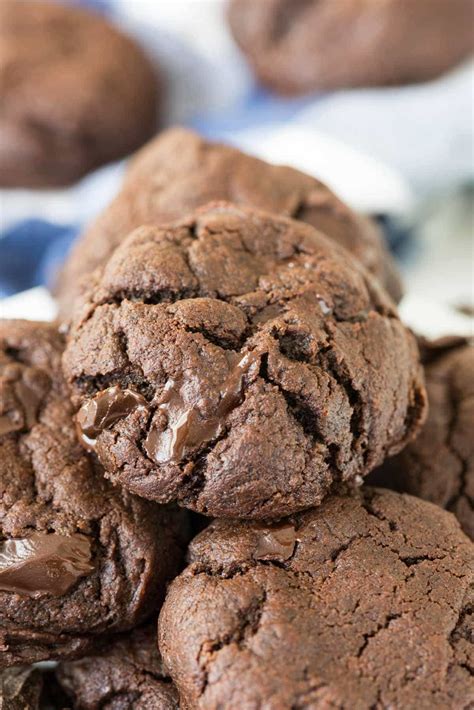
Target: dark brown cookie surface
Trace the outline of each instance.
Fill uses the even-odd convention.
[[[139,147],[151,136],[156,127],[156,79],[149,62],[135,43],[120,33],[98,15],[70,5],[40,0],[4,0],[0,5],[0,94],[2,98],[0,109],[0,185],[4,187],[46,187],[71,183],[93,168],[126,155]]]
[[[145,627],[134,630],[129,635],[120,637],[100,654],[61,664],[58,669],[56,675],[61,686],[71,700],[73,708],[84,710],[159,710],[178,710],[179,704],[177,692],[164,667],[158,650],[156,621]]]
[[[415,433],[424,414],[424,392],[415,341],[399,320],[391,301],[348,255],[307,224],[219,202],[204,208],[183,222],[165,228],[141,227],[114,253],[82,307],[71,330],[63,365],[75,391],[84,443],[95,450],[112,480],[140,495],[163,502],[172,500],[209,516],[275,517],[319,503],[335,487],[364,475],[391,452],[397,451]]]
[[[111,204],[88,229],[73,249],[61,276],[58,293],[64,316],[70,314],[72,303],[80,290],[82,278],[87,283],[92,272],[98,265],[104,264],[116,248],[131,230],[145,224],[158,224],[182,218],[194,209],[212,200],[226,200],[293,217],[311,224],[346,248],[360,260],[368,270],[377,276],[395,300],[399,300],[401,296],[400,280],[381,233],[372,221],[353,212],[321,182],[289,167],[270,165],[228,146],[208,142],[188,130],[176,128],[164,133],[140,152],[129,167],[123,189]]]
[[[19,666],[21,667],[9,668],[0,672],[0,706],[1,710],[40,710],[43,706],[40,699],[43,687],[43,680],[40,670],[27,666]]]
[[[375,483],[426,499],[449,510],[455,514],[467,535],[474,539],[474,348],[461,339],[448,340],[433,345],[425,344],[422,351],[427,362],[425,372],[429,406],[428,418],[418,438],[412,442],[397,456],[387,461],[382,467],[370,476]]]
[[[73,656],[85,652],[96,638],[130,628],[155,612],[162,599],[166,582],[179,568],[183,545],[180,516],[114,489],[103,477],[101,468],[89,458],[77,441],[66,390],[59,374],[63,341],[52,325],[21,321],[0,321],[0,667]]]
[[[454,66],[470,55],[474,49],[472,26],[474,18],[474,4],[472,0],[343,0],[265,0],[259,3],[252,0],[232,0],[229,10],[230,26],[234,36],[261,82],[274,90],[284,94],[299,94],[319,90],[409,83],[432,79]]]
[[[216,520],[190,544],[190,565],[171,585],[159,619],[159,643],[165,661],[186,708],[263,708],[267,710],[296,709],[440,708],[469,708],[474,700],[472,622],[474,554],[472,543],[463,535],[453,515],[424,501],[388,491],[364,488],[352,497],[334,497],[317,508],[287,519],[275,526]]]

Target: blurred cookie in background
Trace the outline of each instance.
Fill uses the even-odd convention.
[[[90,273],[97,267],[105,263],[131,230],[144,224],[161,224],[179,219],[196,208],[212,200],[226,200],[294,218],[310,224],[347,249],[384,285],[394,300],[400,300],[402,293],[400,278],[381,232],[373,221],[354,212],[324,184],[313,177],[289,167],[272,165],[226,145],[207,141],[195,133],[181,128],[174,128],[165,132],[147,145],[133,159],[127,172],[122,190],[112,202],[89,227],[72,250],[59,279],[57,293],[63,318],[69,317],[74,300],[81,292],[81,284],[87,285]]]
[[[397,456],[385,462],[382,467],[369,476],[370,483],[409,493],[437,504],[453,512],[458,519],[465,533],[474,539],[474,348],[465,339],[454,337],[421,343],[421,352],[426,365],[425,371],[429,405],[428,419],[417,439],[411,443]]]
[[[0,110],[0,187],[50,187],[70,184],[100,165],[125,156],[143,144],[154,132],[157,120],[158,79],[151,64],[138,46],[97,14],[74,7],[52,2],[6,0],[0,4],[0,94],[2,98]]]
[[[288,95],[352,87],[394,85],[424,81],[437,77],[466,58],[474,50],[474,0],[344,0],[268,0],[261,2],[250,0],[231,0],[228,14],[231,30],[259,80],[272,90]]]

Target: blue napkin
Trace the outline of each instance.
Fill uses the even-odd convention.
[[[53,224],[44,220],[34,219],[28,219],[16,224],[5,232],[0,240],[0,298],[8,296],[20,291],[40,285],[52,285],[55,273],[67,254],[79,230],[72,226]]]

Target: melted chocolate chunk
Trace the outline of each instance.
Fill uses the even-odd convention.
[[[94,568],[91,562],[91,542],[86,536],[79,534],[65,536],[53,533],[35,533],[27,538],[6,540],[0,544],[0,590],[36,597],[45,594],[56,596],[62,596],[73,586],[78,579],[91,573]]]
[[[257,352],[250,352],[242,357],[228,355],[231,366],[230,372],[223,384],[220,394],[220,399],[213,416],[207,419],[203,418],[197,407],[188,407],[184,401],[179,383],[170,381],[165,388],[158,410],[164,413],[167,418],[168,425],[165,431],[159,431],[155,426],[151,429],[145,442],[145,449],[150,458],[159,463],[178,462],[190,452],[195,450],[204,444],[216,438],[221,433],[227,415],[242,402],[245,378],[253,366],[260,364],[261,354]]]
[[[128,389],[123,390],[116,385],[105,390],[83,404],[77,415],[78,432],[81,443],[88,448],[94,448],[98,436],[103,430],[111,427],[114,423],[130,414],[138,407],[148,407],[148,404],[143,396]]]
[[[253,554],[254,559],[275,559],[286,560],[290,558],[294,551],[297,540],[295,528],[291,523],[283,523],[271,527],[267,527],[262,530],[257,542],[255,550]]]
[[[51,383],[49,376],[41,369],[14,363],[9,363],[3,367],[0,375],[2,382],[2,388],[5,392],[5,400],[11,399],[13,405],[4,413],[0,414],[0,436],[17,431],[28,430],[36,423],[40,404],[50,389]]]

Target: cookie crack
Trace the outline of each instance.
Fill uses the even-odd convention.
[[[353,543],[365,538],[370,538],[370,535],[356,535],[352,537],[346,542],[342,544],[330,553],[329,559],[333,562],[335,567],[336,567],[340,556],[345,552],[351,547]]]
[[[163,289],[148,292],[142,289],[122,289],[114,292],[114,294],[95,301],[93,305],[93,312],[97,307],[104,306],[115,306],[120,307],[124,302],[137,303],[145,305],[171,305],[182,300],[202,296],[198,289],[179,289],[175,290],[163,288]],[[87,320],[91,320],[89,315]]]
[[[314,422],[314,416],[311,410],[302,403],[296,394],[284,388],[281,383],[270,375],[268,367],[268,352],[262,354],[259,372],[259,377],[265,382],[277,388],[280,393],[284,398],[287,404],[288,409],[301,427],[307,437],[316,443],[320,443],[323,441],[321,436],[315,431]]]
[[[474,614],[474,603],[464,601],[462,608],[459,610],[456,622],[449,636],[448,641],[453,650],[458,641],[465,641],[470,645],[472,642],[472,632],[470,628],[470,624],[471,618]],[[474,676],[474,666],[468,666],[467,670]],[[451,665],[460,665],[455,663]]]
[[[357,390],[348,374],[344,373],[339,362],[330,334],[326,330],[329,340],[329,344],[321,352],[321,358],[326,367],[338,386],[342,388],[345,393],[352,411],[349,428],[352,438],[351,449],[354,454],[357,444],[362,450],[362,460],[365,468],[367,461],[368,451],[366,447],[367,437],[364,424],[364,403],[359,391]]]
[[[150,400],[153,398],[154,390],[153,386],[149,379],[145,375],[143,369],[138,363],[134,362],[130,356],[129,350],[128,337],[125,331],[122,329],[117,332],[118,341],[122,353],[127,362],[130,373],[128,376],[128,382],[124,383],[126,389],[130,384],[137,389],[139,393],[143,395],[145,399]]]
[[[197,562],[193,562],[191,567],[188,568],[192,576],[205,575],[211,578],[231,579],[237,576],[244,576],[256,567],[256,561],[247,560],[245,564],[237,562],[230,563],[227,568],[222,564],[212,568],[212,565],[203,561]]]
[[[408,568],[411,567],[416,566],[426,561],[430,561],[432,562],[438,560],[443,559],[443,557],[435,557],[428,555],[420,555],[418,556],[399,556],[400,561],[404,563]]]
[[[398,531],[403,536],[405,544],[408,544],[406,536],[399,527],[396,521],[394,521],[384,516],[382,512],[375,509],[373,503],[377,496],[377,493],[364,488],[361,491],[361,504],[365,511],[371,516],[381,521],[388,523],[391,532]]]
[[[373,631],[363,634],[363,641],[356,654],[355,655],[356,658],[360,659],[369,645],[371,639],[374,639],[382,630],[387,630],[392,622],[402,617],[404,615],[401,613],[391,613],[386,616],[384,621],[376,627]]]
[[[467,490],[468,482],[467,478],[468,470],[468,462],[458,450],[453,441],[458,423],[459,407],[460,403],[455,395],[454,388],[450,381],[447,385],[447,390],[449,394],[451,413],[445,444],[449,450],[458,461],[460,466],[458,490],[450,499],[446,505],[446,509],[451,510],[455,508],[458,501],[462,498],[466,500],[472,510],[474,510],[474,500],[468,495]]]
[[[191,482],[184,493],[179,499],[181,503],[185,504],[187,500],[199,498],[206,481],[207,458],[212,453],[219,443],[226,439],[230,431],[230,426],[225,426],[217,436],[207,443],[207,445],[193,455],[184,460],[180,467],[183,474],[191,477]],[[188,472],[185,470],[188,465],[192,465],[192,469]]]
[[[236,645],[239,650],[248,649],[249,640],[258,633],[267,599],[267,593],[264,588],[259,595],[254,597],[246,607],[237,611],[236,625],[234,629],[227,632],[220,638],[204,641],[201,645],[197,655],[197,660],[202,676],[200,693],[201,698],[205,693],[209,684],[210,667],[221,650],[230,645]]]

